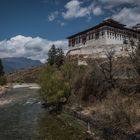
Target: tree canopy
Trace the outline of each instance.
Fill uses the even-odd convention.
[[[52,45],[52,46],[49,51],[48,53],[48,57],[47,61],[49,65],[57,65],[55,66],[59,67],[63,64],[64,60],[64,53],[62,49],[60,48],[56,48],[55,45]]]
[[[4,75],[4,69],[2,64],[2,60],[0,58],[0,77]]]

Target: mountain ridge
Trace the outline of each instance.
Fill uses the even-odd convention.
[[[34,67],[40,66],[44,63],[42,63],[38,60],[33,60],[28,58],[22,57],[6,57],[8,58],[3,58],[1,59],[3,64],[5,73],[10,73],[14,72],[18,70],[24,69],[28,69]]]

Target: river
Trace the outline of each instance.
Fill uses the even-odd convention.
[[[14,85],[12,89],[8,91],[0,97],[0,140],[79,140],[85,140],[86,136],[86,129],[87,129],[85,125],[71,117],[65,114],[54,116],[48,114],[46,110],[41,107],[41,105],[38,92],[38,87],[34,85],[22,85],[24,86],[18,85]]]

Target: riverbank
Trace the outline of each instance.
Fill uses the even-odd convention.
[[[30,90],[31,89],[32,90],[36,90],[40,89],[40,86],[38,84],[34,83],[20,83],[22,84],[16,83],[8,83],[7,85],[1,86],[0,87],[0,106],[2,106],[7,105],[16,100],[14,97],[9,98],[5,98],[6,95],[7,97],[7,93],[15,89],[26,88]]]
[[[90,135],[94,138],[93,136],[97,135],[96,132],[100,133],[100,138],[98,139],[105,139],[122,140],[139,140],[140,138],[140,133],[139,131],[135,132],[128,132],[120,130],[111,125],[110,121],[105,120],[98,116],[99,115],[94,113],[92,109],[89,108],[91,107],[85,107],[71,108],[71,107],[66,105],[63,111],[68,114],[86,123],[88,127],[89,135]]]
[[[34,83],[20,83],[22,84],[17,83],[13,83],[12,86],[12,88],[23,88],[36,89],[40,89],[40,86],[38,84]]]
[[[16,83],[9,83],[6,85],[0,86],[0,95],[1,95],[5,93],[6,93],[6,91],[10,90],[12,88],[23,88],[36,89],[40,89],[40,86],[38,84],[34,83],[20,83],[22,84]]]
[[[7,85],[0,86],[0,95],[2,95],[3,94],[11,88],[11,84],[7,84]]]

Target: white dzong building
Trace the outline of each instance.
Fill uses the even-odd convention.
[[[139,41],[140,35],[140,24],[138,24],[132,28],[127,28],[126,25],[120,23],[112,19],[108,19],[106,20],[105,20],[101,23],[93,27],[83,31],[70,36],[67,38],[69,43],[69,49],[68,54],[73,55],[80,53],[78,54],[90,54],[96,52],[102,53],[101,52],[102,50],[106,48],[106,46],[121,46],[120,48],[125,44],[137,43]]]

